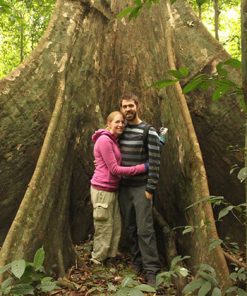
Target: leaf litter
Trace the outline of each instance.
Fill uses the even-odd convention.
[[[58,284],[61,288],[47,294],[51,296],[58,296],[62,295],[67,296],[92,296],[90,295],[108,296],[115,295],[121,286],[122,281],[128,276],[132,277],[137,284],[143,284],[145,281],[143,276],[137,276],[131,266],[130,258],[125,254],[119,253],[116,258],[107,260],[103,265],[97,265],[90,261],[93,242],[90,240],[81,245],[75,246],[77,254],[77,260],[75,265],[70,268],[65,277],[58,279]],[[159,287],[155,293],[148,293],[142,292],[144,296],[167,295],[176,295],[175,289],[172,285],[169,287]],[[127,296],[131,294],[126,293],[121,295]]]

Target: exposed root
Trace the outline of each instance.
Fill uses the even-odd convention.
[[[241,262],[234,256],[230,254],[225,251],[223,251],[224,255],[228,262],[231,262],[237,265],[237,266],[245,268],[247,271],[247,264],[243,262]]]

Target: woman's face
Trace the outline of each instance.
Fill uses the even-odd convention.
[[[124,115],[118,114],[116,115],[115,115],[112,121],[107,124],[108,127],[110,132],[117,137],[122,134],[124,130],[125,122],[123,116]]]

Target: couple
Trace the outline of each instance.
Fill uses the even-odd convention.
[[[97,165],[93,176],[91,180],[91,198],[93,206],[94,224],[95,229],[93,250],[91,259],[94,263],[99,264],[107,258],[116,256],[121,232],[121,219],[119,209],[119,205],[129,243],[129,247],[134,269],[138,273],[144,271],[148,285],[155,286],[155,278],[160,269],[160,264],[157,249],[155,231],[154,233],[152,210],[152,202],[153,194],[157,184],[159,175],[160,155],[160,144],[158,135],[153,128],[149,128],[147,145],[148,149],[144,147],[143,134],[146,124],[139,118],[138,113],[139,104],[137,96],[131,93],[122,96],[120,100],[120,111],[112,112],[107,119],[107,128],[96,131],[92,138],[95,144],[94,149],[94,155]],[[128,122],[125,128],[125,121]]]

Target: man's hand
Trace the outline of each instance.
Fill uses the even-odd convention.
[[[153,198],[153,194],[149,192],[145,191],[145,195],[148,200],[152,200]]]

